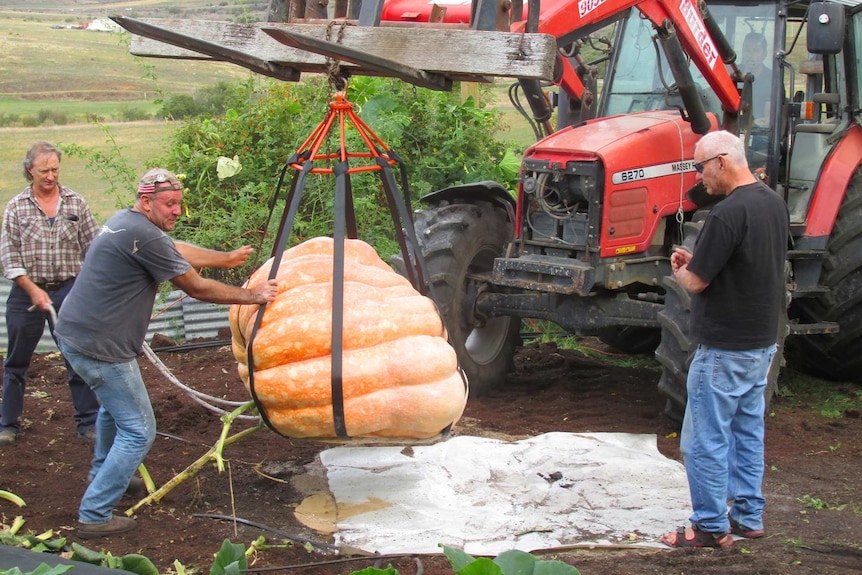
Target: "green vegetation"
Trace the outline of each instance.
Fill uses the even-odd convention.
[[[799,503],[803,504],[804,507],[817,510],[838,511],[850,510],[856,514],[860,514],[860,507],[852,502],[848,503],[841,503],[839,502],[831,503],[807,494],[795,500]]]
[[[123,156],[136,173],[140,175],[154,158],[164,153],[172,129],[171,125],[163,122],[144,122],[111,124],[110,129],[114,142],[110,142],[102,126],[95,124],[86,124],[31,128],[0,128],[0,136],[4,143],[0,148],[0,205],[4,206],[10,198],[21,191],[27,184],[22,171],[22,162],[27,149],[32,142],[43,139],[51,141],[67,152],[62,160],[60,177],[62,183],[85,196],[99,221],[103,221],[117,209],[118,203],[130,205],[134,197],[134,189],[124,190],[122,201],[110,192],[113,183],[104,179],[101,173],[90,167],[85,158],[69,154],[68,150],[74,144],[106,154],[110,153],[114,144],[122,149]]]
[[[212,84],[215,80],[236,80],[250,76],[243,68],[223,63],[159,59],[140,59],[129,55],[130,36],[125,33],[100,32],[75,29],[51,29],[52,25],[79,24],[101,14],[90,15],[80,14],[72,15],[0,11],[0,44],[4,57],[0,62],[0,93],[5,97],[33,101],[42,100],[49,109],[53,100],[91,102],[93,113],[100,114],[100,102],[151,101],[163,94],[193,93],[199,87]]]
[[[40,126],[65,125],[84,121],[105,120],[131,121],[149,120],[162,117],[162,106],[154,101],[137,101],[103,102],[98,107],[98,111],[94,111],[94,103],[89,101],[55,101],[25,100],[18,98],[0,98],[0,127],[36,127]]]
[[[820,415],[831,419],[835,419],[847,416],[858,417],[862,410],[862,386],[853,382],[840,383],[823,381],[801,373],[787,366],[782,372],[779,393],[783,398],[800,406],[816,410]],[[837,451],[841,446],[830,446],[829,451]]]
[[[226,249],[244,244],[259,245],[282,167],[324,118],[331,98],[331,86],[321,78],[312,78],[300,84],[246,82],[235,86],[225,116],[192,118],[184,122],[159,164],[185,176],[187,212],[175,231],[176,236],[204,246]],[[405,163],[412,201],[433,190],[460,183],[489,179],[509,184],[513,192],[520,158],[494,137],[499,129],[499,114],[476,105],[472,99],[460,103],[458,94],[418,89],[396,80],[358,77],[349,82],[348,97],[361,117]],[[382,192],[378,172],[367,172],[350,176],[360,238],[375,246],[384,258],[398,251],[393,224]],[[334,175],[311,174],[304,187],[303,203],[291,230],[296,241],[332,233]],[[347,129],[349,151],[365,150],[355,130]],[[338,133],[333,131],[320,153],[337,151]],[[249,269],[235,270],[238,277],[248,277]],[[289,183],[295,172],[288,169],[285,180]],[[269,253],[269,244],[257,253]]]
[[[61,182],[86,197],[98,219],[105,220],[118,206],[130,204],[134,190],[116,190],[115,175],[92,163],[93,153],[116,157],[117,151],[135,174],[141,174],[155,158],[163,155],[173,126],[151,118],[161,116],[162,99],[179,94],[190,94],[221,81],[235,81],[250,78],[250,73],[240,67],[224,63],[143,59],[129,55],[128,34],[50,28],[57,25],[76,25],[122,10],[116,6],[92,6],[93,13],[69,7],[65,2],[40,2],[34,12],[32,2],[6,1],[0,15],[0,111],[0,134],[4,143],[0,151],[0,202],[2,206],[27,185],[20,168],[24,155],[31,142],[43,139],[55,143],[67,152],[62,164]],[[213,19],[230,19],[222,15],[213,15],[212,10],[245,12],[261,3],[242,2],[218,7],[202,0],[184,0],[180,11],[175,2],[147,3],[149,11],[163,10],[162,16],[182,17],[199,13]],[[91,155],[68,153],[76,146],[89,151]]]
[[[553,344],[559,349],[579,351],[586,356],[606,364],[618,367],[651,369],[659,372],[660,368],[652,353],[640,354],[628,354],[605,350],[596,345],[596,339],[570,334],[552,322],[544,320],[525,319],[522,328],[522,332],[531,332],[535,336],[532,341],[536,344]]]

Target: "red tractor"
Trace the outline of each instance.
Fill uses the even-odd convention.
[[[827,377],[858,380],[862,371],[862,134],[859,123],[862,88],[862,0],[709,0],[424,0],[335,0],[334,16],[343,21],[336,42],[329,38],[334,21],[319,0],[271,0],[272,21],[286,21],[289,26],[250,27],[170,21],[161,26],[115,17],[126,29],[174,45],[174,49],[132,44],[143,56],[188,57],[185,48],[285,80],[297,80],[301,71],[324,69],[324,60],[305,57],[310,51],[345,60],[370,73],[389,75],[444,90],[462,73],[489,74],[491,56],[514,70],[525,60],[522,42],[547,40],[548,54],[539,59],[553,75],[552,86],[521,73],[495,73],[520,77],[513,104],[525,97],[538,140],[524,154],[516,200],[501,184],[486,181],[450,187],[422,197],[425,207],[414,214],[416,234],[429,281],[475,395],[498,385],[510,369],[523,318],[547,319],[574,334],[595,335],[625,351],[655,351],[663,371],[659,384],[671,416],[680,417],[686,401],[685,380],[693,351],[688,334],[689,297],[671,275],[670,256],[675,246],[692,242],[712,204],[694,175],[693,146],[702,135],[717,128],[733,131],[745,142],[751,168],[787,201],[791,217],[787,271],[787,313],[780,322],[779,345],[792,340],[800,363]],[[441,61],[442,47],[392,29],[421,26],[464,30],[484,49],[479,32],[501,31],[516,47],[514,51],[458,52]],[[343,45],[341,34],[351,19],[365,44]],[[288,53],[258,36],[261,30],[298,51]],[[778,354],[770,376],[769,395],[775,390],[783,354]],[[318,23],[317,37],[295,28]]]
[[[791,335],[804,364],[828,377],[859,380],[862,366],[862,134],[859,123],[862,77],[856,72],[862,58],[862,2],[710,1],[666,0],[559,0],[543,2],[537,19],[514,18],[510,29],[554,34],[560,47],[558,130],[550,130],[551,101],[537,82],[520,82],[534,114],[537,134],[548,133],[524,152],[517,201],[496,182],[479,182],[440,190],[421,199],[426,206],[414,214],[416,231],[438,300],[474,393],[483,393],[501,382],[512,362],[523,318],[547,319],[574,334],[595,335],[625,351],[654,350],[663,370],[658,389],[668,398],[667,414],[680,418],[686,401],[685,380],[693,350],[688,337],[689,296],[672,277],[669,259],[675,245],[692,242],[712,201],[697,184],[692,158],[694,144],[703,133],[720,128],[736,132],[746,143],[751,167],[788,201],[792,221],[787,270],[788,310],[777,337],[781,348]],[[598,90],[593,63],[580,56],[585,46],[598,46],[607,71]],[[407,11],[393,0],[384,4],[383,19],[424,19],[420,10]],[[444,15],[444,21],[481,17],[482,10]],[[782,354],[771,372],[770,395],[775,390]],[[613,40],[594,37],[613,23]],[[499,26],[499,18],[488,18],[488,27]]]

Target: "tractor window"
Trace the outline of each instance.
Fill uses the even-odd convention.
[[[770,113],[772,109],[772,73],[775,65],[773,55],[775,54],[774,19],[770,16],[738,16],[730,15],[722,20],[716,19],[724,31],[737,55],[737,60],[740,71],[744,74],[751,73],[754,78],[752,86],[752,109],[755,127],[768,127]]]
[[[650,22],[642,18],[636,12],[622,24],[618,56],[614,70],[608,75],[605,114],[610,115],[671,108],[681,104],[673,78]],[[759,101],[754,107],[766,117],[769,110],[768,103],[771,99],[771,56],[774,52],[774,25],[776,17],[776,3],[729,3],[709,2],[710,13],[737,52],[737,61],[745,63],[755,75],[755,95]],[[693,80],[698,86],[706,109],[720,118],[721,110],[720,102],[698,69],[692,65],[691,69]]]

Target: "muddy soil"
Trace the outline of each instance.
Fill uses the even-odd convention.
[[[767,423],[766,521],[768,533],[764,539],[737,542],[732,548],[716,550],[559,550],[540,554],[540,558],[565,560],[586,575],[648,574],[807,574],[830,575],[862,573],[862,498],[858,487],[862,473],[862,414],[850,409],[824,416],[803,393],[775,399]],[[223,540],[246,544],[263,535],[269,544],[292,540],[292,546],[255,553],[251,558],[252,568],[287,574],[300,568],[305,575],[344,575],[370,566],[392,564],[403,575],[450,575],[454,573],[443,556],[375,558],[325,553],[328,536],[297,522],[293,512],[306,494],[295,480],[329,443],[287,439],[265,429],[225,449],[226,471],[221,474],[209,463],[193,478],[170,491],[162,501],[138,509],[136,531],[107,539],[78,542],[112,554],[141,553],[152,559],[161,573],[173,572],[175,560],[206,574]],[[657,373],[654,367],[616,367],[595,357],[613,357],[614,351],[590,341],[600,355],[558,349],[552,344],[527,344],[516,356],[516,370],[499,389],[484,398],[472,398],[454,433],[518,439],[548,432],[621,432],[655,434],[660,451],[669,458],[680,459],[677,426],[663,414],[664,401],[656,394]],[[5,524],[20,513],[26,520],[25,529],[38,534],[52,528],[76,542],[74,527],[92,449],[76,439],[65,373],[58,354],[40,354],[31,369],[25,409],[26,426],[15,445],[0,449],[0,487],[22,496],[28,504],[21,510],[0,499],[0,510]],[[216,442],[222,427],[218,417],[167,378],[147,359],[140,360],[158,420],[159,435],[145,463],[159,487],[200,457]],[[170,342],[153,341],[157,354],[180,382],[201,393],[240,402],[250,399],[239,378],[229,346],[219,341],[170,348]],[[239,422],[231,432],[254,426],[251,422]],[[844,390],[860,395],[862,388],[845,385]],[[800,376],[787,368],[782,379]],[[124,499],[121,512],[137,501]],[[320,545],[310,552],[304,542]]]

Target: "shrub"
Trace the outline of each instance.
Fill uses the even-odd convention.
[[[198,115],[196,106],[193,96],[186,94],[171,95],[163,104],[162,109],[163,116],[175,120],[179,120]]]
[[[228,250],[247,243],[261,248],[257,251],[262,260],[270,253],[275,225],[266,230],[266,220],[283,165],[325,116],[331,93],[323,77],[297,84],[250,80],[236,85],[234,90],[218,89],[229,107],[223,116],[188,118],[175,133],[169,154],[158,162],[164,167],[185,175],[186,215],[177,226],[175,236],[204,246]],[[456,93],[418,89],[397,80],[361,77],[350,80],[349,99],[365,122],[399,155],[406,165],[412,204],[420,195],[445,186],[485,179],[497,179],[513,188],[517,173],[501,173],[499,165],[505,154],[505,145],[495,140],[499,119],[496,113],[479,107],[471,100],[461,104]],[[369,173],[350,177],[360,238],[376,247],[384,258],[398,250],[393,227],[377,174]],[[305,185],[302,205],[293,226],[291,244],[317,235],[331,235],[334,176],[310,175]],[[234,158],[241,169],[220,180],[218,173],[219,158],[232,163]],[[244,280],[261,261],[249,263],[249,269],[236,270],[236,282]],[[288,185],[294,173],[289,169],[285,178]]]

